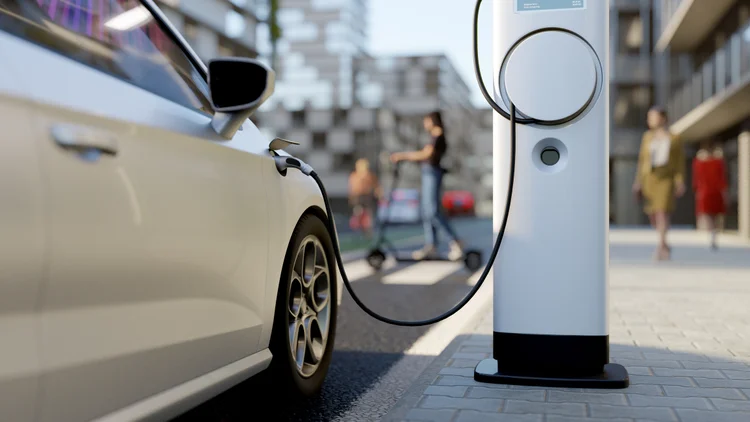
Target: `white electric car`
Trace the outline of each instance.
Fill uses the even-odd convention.
[[[273,91],[273,71],[250,59],[218,59],[205,66],[151,0],[0,0],[0,421],[27,422],[165,420],[268,368],[269,380],[303,397],[316,393],[325,378],[331,358],[340,293],[331,240],[326,229],[323,197],[313,180],[296,170],[279,173],[272,155],[283,154],[284,141],[269,142],[248,118]]]

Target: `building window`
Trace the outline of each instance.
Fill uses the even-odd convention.
[[[184,17],[183,34],[187,42],[192,45],[196,43],[198,35],[199,29],[198,23],[188,17]]]
[[[340,153],[334,154],[334,158],[333,169],[352,169],[354,166],[354,155],[351,153]]]
[[[407,86],[407,78],[406,71],[402,70],[396,71],[396,88],[397,94],[402,95],[406,94]]]
[[[232,47],[227,43],[223,42],[220,39],[217,51],[219,57],[230,57],[234,56],[234,52]]]
[[[645,128],[645,121],[647,112],[653,101],[653,89],[650,85],[640,86],[618,86],[615,94],[613,97],[612,118],[614,126],[626,128]]]
[[[219,42],[217,52],[220,57],[242,57],[255,58],[257,55],[252,51],[241,44],[227,37],[219,35]]]
[[[619,21],[618,24],[619,31],[618,36],[618,42],[619,44],[618,51],[622,53],[631,54],[639,54],[644,43],[644,31],[643,22],[640,14],[636,12],[621,12],[618,16]]]
[[[306,123],[305,120],[305,114],[304,110],[299,110],[291,112],[292,124],[295,127],[304,127]]]
[[[366,145],[368,141],[368,132],[364,131],[355,131],[353,135],[354,135],[354,141],[355,145]]]
[[[316,132],[312,134],[312,143],[313,149],[325,149],[326,147],[327,134],[324,132]]]
[[[344,126],[347,124],[348,118],[348,111],[345,109],[336,109],[335,111],[334,109],[333,120],[334,126]]]
[[[430,69],[425,72],[425,93],[428,95],[438,95],[440,81],[439,80],[439,71],[436,69]]]

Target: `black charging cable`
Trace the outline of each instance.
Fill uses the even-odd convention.
[[[367,307],[354,291],[346,274],[338,243],[333,215],[324,185],[315,171],[311,171],[310,175],[315,181],[319,187],[323,196],[328,217],[327,227],[333,238],[335,257],[343,283],[357,305],[370,316],[382,322],[393,325],[415,327],[435,324],[448,318],[464,307],[476,294],[488,276],[499,250],[505,230],[509,214],[513,186],[515,163],[515,129],[514,118],[511,118],[512,145],[509,188],[507,198],[504,218],[488,262],[477,282],[461,301],[444,313],[429,319],[414,321],[405,321],[389,318],[381,315]],[[510,107],[513,112],[514,107]]]
[[[381,315],[370,309],[356,294],[346,273],[340,251],[334,219],[329,200],[324,184],[316,172],[308,165],[292,157],[276,157],[276,163],[280,171],[286,171],[286,167],[293,167],[312,177],[318,186],[324,199],[327,217],[327,228],[332,238],[334,246],[334,254],[343,283],[357,305],[369,315],[377,320],[391,325],[415,327],[430,325],[443,321],[456,313],[466,305],[476,294],[487,278],[497,256],[504,236],[510,212],[515,174],[516,146],[516,124],[545,124],[535,119],[521,119],[517,118],[515,105],[511,104],[508,113],[497,104],[487,90],[482,78],[479,63],[478,40],[478,21],[482,0],[477,0],[474,15],[473,28],[474,32],[473,37],[474,69],[479,87],[485,99],[496,112],[510,121],[510,144],[511,148],[508,188],[503,219],[488,262],[476,283],[463,299],[446,312],[430,319],[411,321],[405,321],[389,318]]]

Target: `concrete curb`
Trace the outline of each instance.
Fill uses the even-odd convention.
[[[462,330],[462,334],[457,335],[454,339],[429,365],[417,378],[403,395],[401,398],[381,420],[381,422],[401,422],[406,418],[409,411],[417,407],[418,403],[427,387],[432,384],[442,369],[446,367],[448,362],[457,351],[466,339],[473,334],[488,312],[492,312],[492,299],[487,303],[483,304],[479,310],[468,320]]]
[[[440,370],[447,366],[448,361],[459,349],[462,344],[470,334],[463,334],[456,337],[442,353],[437,357],[433,361],[423,372],[406,392],[389,413],[382,418],[380,422],[401,422],[405,420],[408,414],[412,409],[416,408],[424,392],[439,374]]]

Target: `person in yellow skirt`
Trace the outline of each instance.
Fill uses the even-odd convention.
[[[685,180],[685,156],[682,144],[679,139],[669,131],[666,111],[659,107],[652,107],[647,113],[647,122],[649,129],[643,136],[641,143],[636,178],[632,191],[644,201],[644,211],[648,215],[652,226],[659,232],[659,244],[653,257],[658,260],[666,260],[670,258],[671,250],[667,242],[667,234],[670,224],[670,217],[674,210],[676,199],[684,194],[686,189]]]

